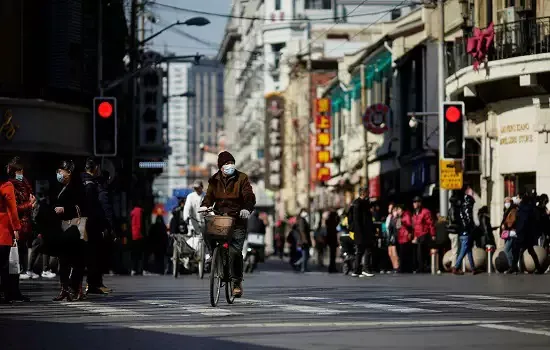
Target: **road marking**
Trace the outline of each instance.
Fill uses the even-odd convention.
[[[289,272],[275,271],[259,271],[260,274],[265,275],[279,276],[284,275],[289,275]],[[307,272],[299,276],[312,275],[322,275],[326,274],[323,272],[317,271],[313,271],[311,272]]]
[[[167,324],[125,325],[125,327],[136,329],[211,329],[234,328],[329,328],[340,327],[344,328],[373,327],[417,327],[421,326],[425,327],[434,326],[448,326],[453,327],[459,325],[467,326],[470,325],[475,326],[485,324],[512,323],[518,321],[472,320],[436,320],[432,321],[424,320],[410,320],[408,321],[360,321],[338,322],[300,322],[246,323],[240,324],[236,323],[196,324]]]
[[[367,309],[389,311],[387,312],[408,313],[438,313],[442,311],[410,307],[403,306],[391,304],[386,304],[365,302],[349,301],[335,300],[330,298],[320,297],[288,297],[296,300],[315,301],[319,301],[324,303],[340,305],[357,307]]]
[[[240,313],[231,311],[231,310],[220,308],[207,307],[199,305],[189,304],[184,304],[174,300],[139,300],[139,302],[157,306],[186,311],[186,312],[200,314],[204,316],[228,316],[243,315]]]
[[[550,298],[550,294],[527,294],[530,296],[539,297],[546,298]]]
[[[346,311],[336,310],[324,308],[301,305],[282,304],[266,301],[247,299],[241,299],[237,302],[240,304],[249,305],[254,305],[267,308],[275,308],[285,310],[285,311],[306,313],[322,315],[333,315],[348,312]]]
[[[486,300],[504,302],[520,304],[550,304],[550,301],[531,300],[527,299],[511,298],[499,297],[495,296],[477,295],[450,295],[450,297],[458,298],[471,299]]]
[[[59,304],[62,305],[89,312],[99,314],[103,316],[114,317],[147,317],[147,315],[135,312],[127,309],[107,306],[95,303],[85,302],[63,302]]]
[[[476,326],[487,328],[508,331],[512,331],[526,334],[541,335],[550,337],[550,331],[540,330],[530,328],[526,328],[514,326],[510,326],[497,324],[480,324]]]
[[[487,311],[498,312],[531,312],[536,310],[534,310],[519,308],[506,307],[494,306],[489,306],[481,304],[477,304],[468,302],[455,301],[439,300],[433,300],[422,298],[400,298],[395,300],[410,302],[415,302],[423,304],[459,307],[467,309]]]

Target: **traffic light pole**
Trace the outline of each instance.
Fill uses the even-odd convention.
[[[443,105],[445,101],[445,72],[446,74],[445,65],[445,41],[444,0],[438,0],[438,5],[440,17],[439,39],[438,48],[438,101],[439,137],[439,160],[443,160],[444,140],[444,120]],[[448,216],[448,191],[443,189],[439,185],[439,196],[440,214],[443,218]]]
[[[103,80],[103,43],[102,45],[103,37],[103,0],[98,1],[98,35],[97,40],[98,38],[97,45],[98,57],[97,76],[99,93],[99,97],[104,97]]]

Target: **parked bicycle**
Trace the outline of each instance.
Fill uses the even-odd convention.
[[[191,269],[196,268],[197,274],[200,279],[204,278],[204,274],[206,267],[206,251],[204,238],[202,232],[196,232],[192,230],[190,235],[180,234],[176,234],[172,235],[174,240],[172,257],[173,267],[173,274],[174,278],[177,278],[179,274],[179,268],[180,264],[185,264],[187,258]],[[193,247],[188,243],[188,239],[193,241]],[[198,221],[193,218],[190,219]]]
[[[212,253],[210,280],[210,302],[213,307],[216,307],[219,301],[221,289],[225,289],[226,302],[233,305],[235,297],[232,293],[233,289],[233,282],[231,276],[231,265],[229,247],[232,236],[235,219],[229,216],[224,215],[216,211],[212,208],[208,209],[199,213],[206,214],[211,213],[215,215],[205,215],[205,222],[204,239],[211,243]]]

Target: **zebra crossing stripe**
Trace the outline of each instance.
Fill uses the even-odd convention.
[[[139,302],[152,305],[168,308],[182,310],[191,313],[200,314],[204,316],[229,316],[242,315],[242,313],[235,312],[227,309],[207,307],[199,305],[191,304],[184,304],[174,300],[139,300]]]
[[[488,306],[486,305],[467,302],[458,301],[438,300],[433,300],[422,298],[401,298],[396,300],[400,301],[421,303],[422,304],[458,307],[466,309],[487,311],[498,312],[532,312],[536,310],[534,310],[519,308],[506,307],[496,306]]]
[[[268,308],[274,308],[286,311],[295,312],[307,313],[311,314],[324,315],[333,315],[342,313],[346,313],[347,311],[308,306],[304,305],[298,305],[275,303],[266,301],[247,299],[240,299],[238,304],[251,305],[258,306]]]
[[[64,302],[59,304],[62,305],[81,310],[104,316],[113,317],[148,317],[147,315],[135,312],[127,309],[107,306],[95,303],[85,302]]]
[[[495,301],[511,303],[520,304],[546,304],[546,305],[550,304],[550,301],[532,300],[528,299],[510,298],[493,296],[481,295],[450,295],[450,297],[457,298],[482,300]]]
[[[509,332],[512,331],[526,334],[541,335],[550,337],[550,331],[530,328],[519,327],[515,325],[514,326],[510,326],[499,324],[479,324],[476,326],[492,329],[501,330]]]
[[[336,300],[328,298],[320,297],[288,297],[295,300],[314,301],[318,301],[330,304],[334,304],[338,305],[349,306],[366,309],[377,310],[400,313],[438,313],[442,311],[419,308],[402,306],[398,305],[366,302],[350,301]]]

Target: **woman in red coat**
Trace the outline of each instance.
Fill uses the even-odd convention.
[[[0,290],[4,295],[4,299],[0,299],[0,303],[7,303],[11,302],[14,289],[11,284],[12,284],[9,273],[9,259],[11,248],[15,240],[19,238],[19,231],[21,227],[17,211],[17,207],[15,197],[14,187],[7,177],[0,177]]]
[[[7,169],[9,180],[13,185],[15,190],[15,194],[18,213],[21,224],[21,229],[19,233],[18,245],[21,269],[22,269],[21,279],[38,278],[38,275],[31,271],[33,266],[29,267],[28,251],[32,244],[33,239],[32,234],[31,214],[32,210],[32,206],[35,199],[32,193],[32,187],[23,175],[23,166],[19,157],[14,157],[8,164]]]

